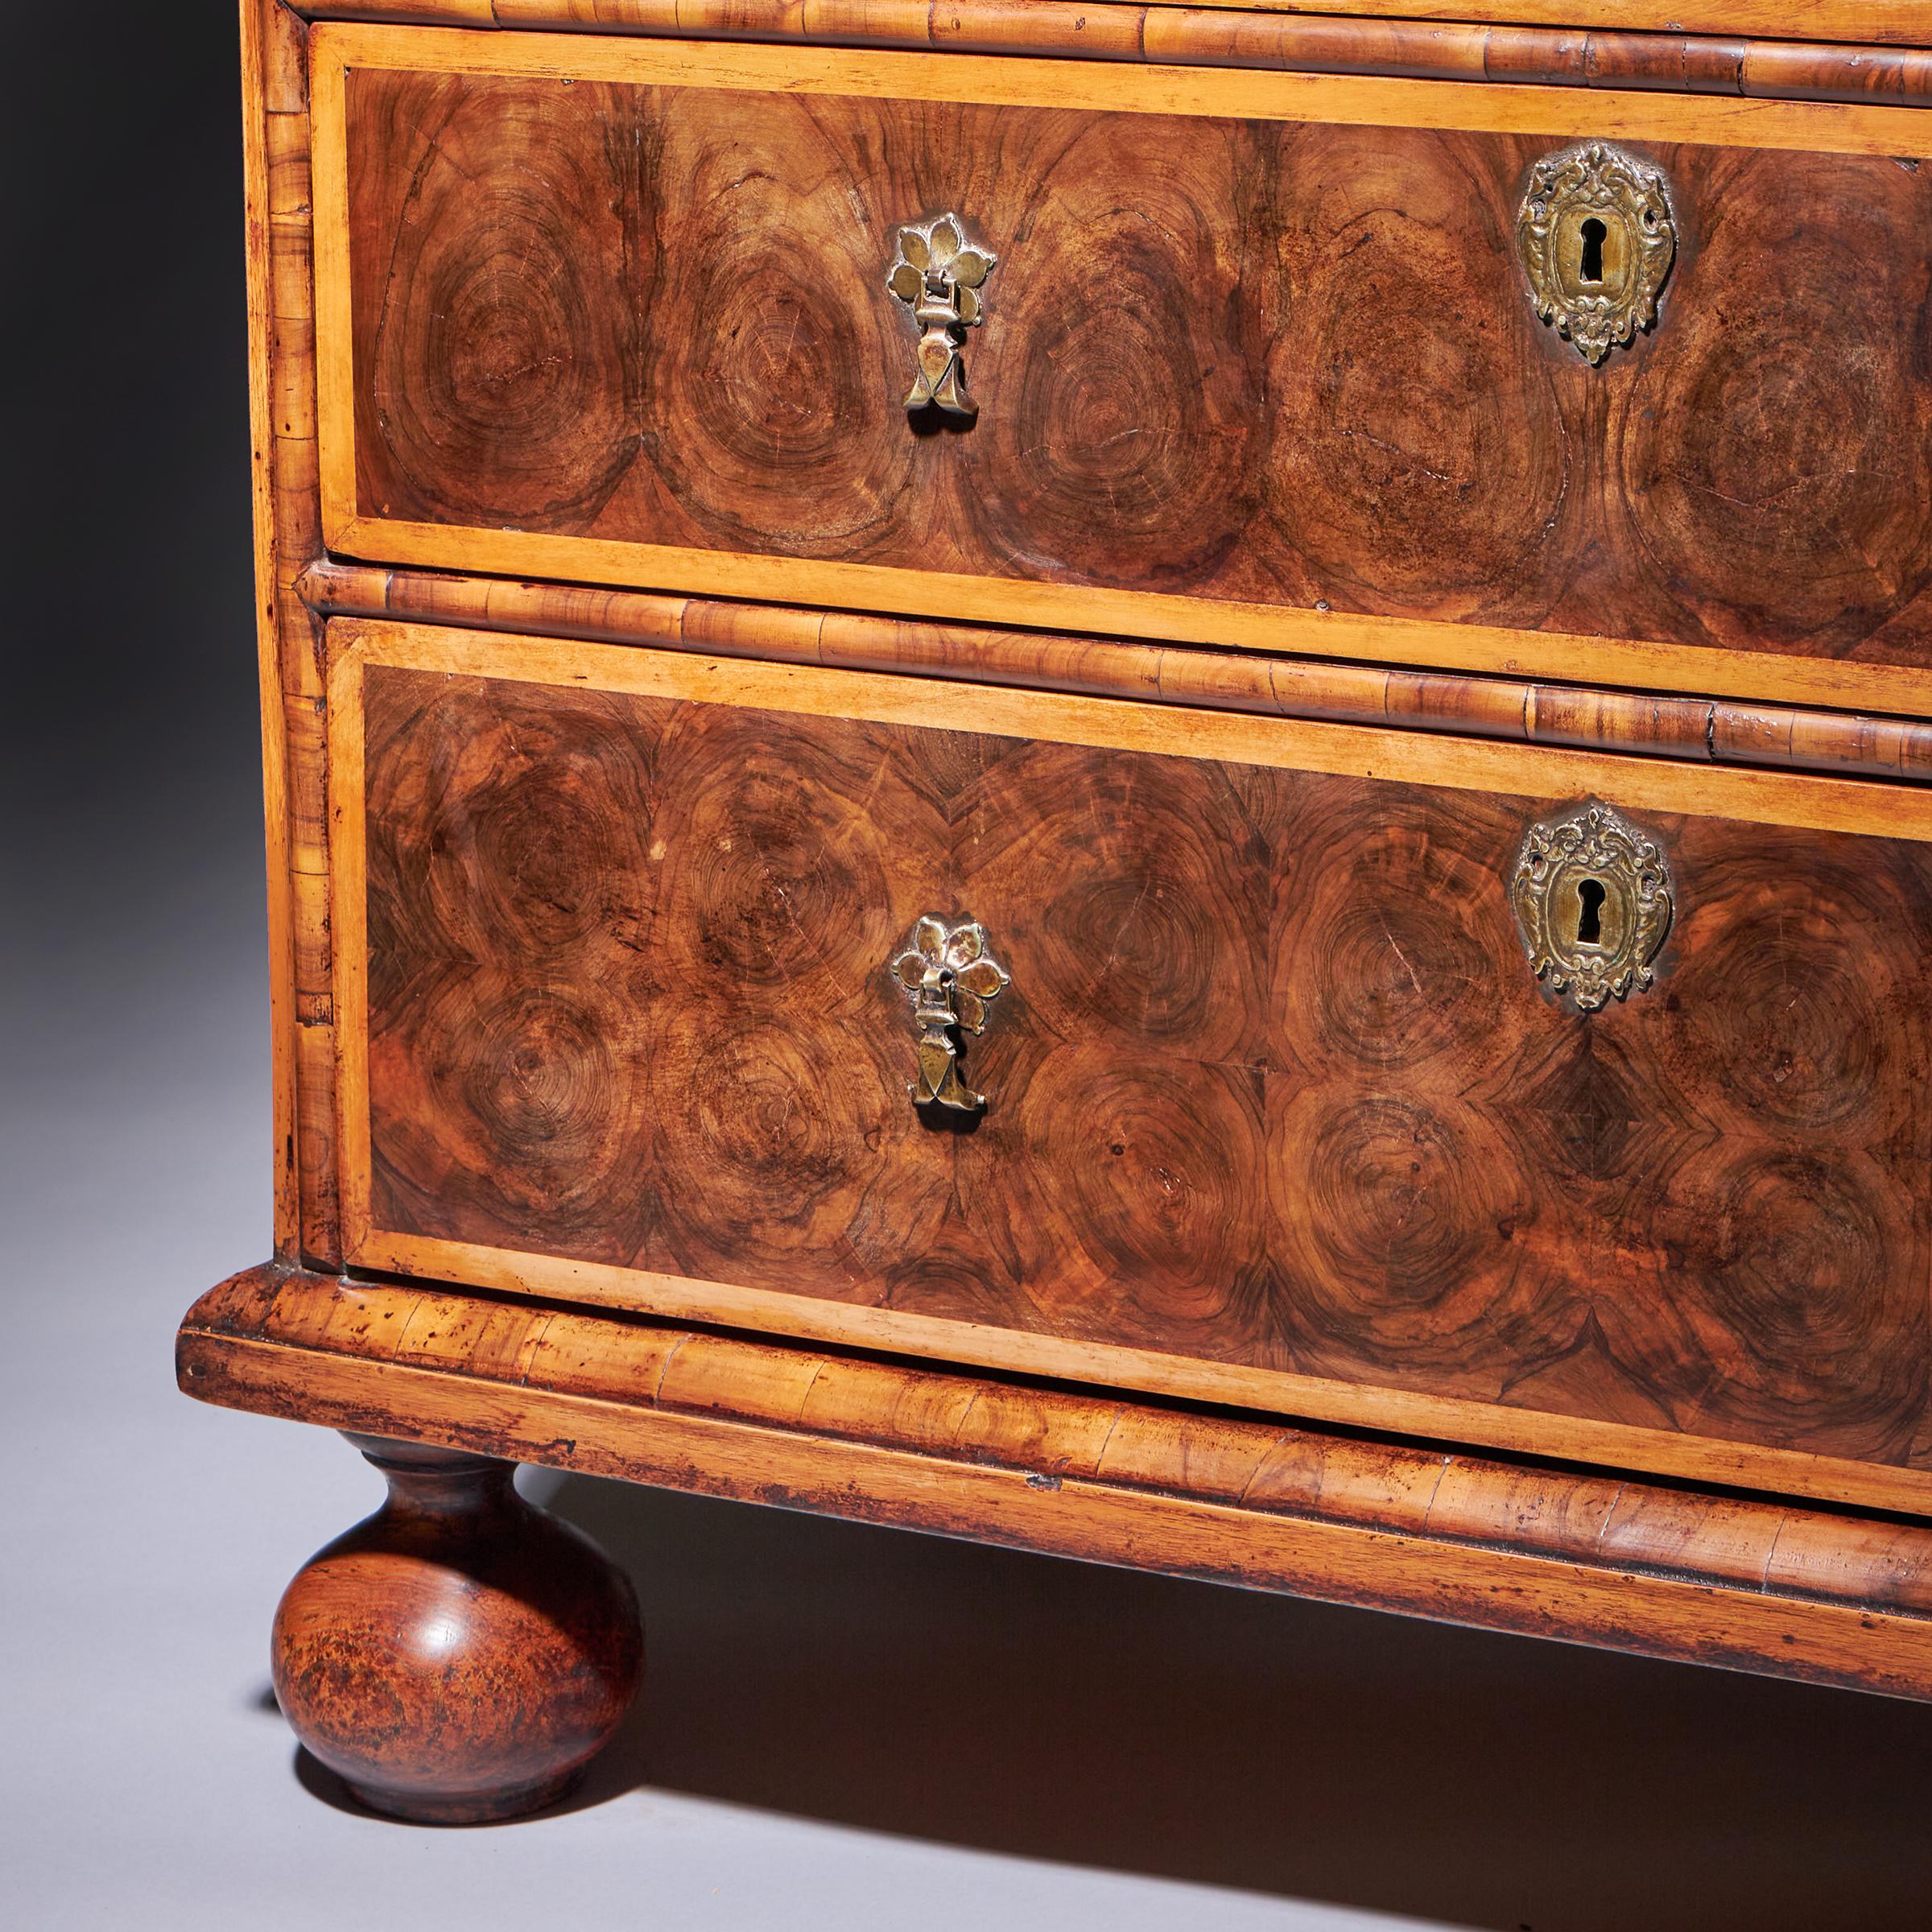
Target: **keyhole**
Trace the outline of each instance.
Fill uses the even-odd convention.
[[[1604,221],[1595,217],[1584,220],[1581,228],[1582,250],[1579,269],[1580,279],[1585,283],[1599,283],[1603,280],[1604,245],[1607,232]]]
[[[1579,944],[1596,945],[1601,943],[1601,909],[1606,896],[1606,889],[1601,881],[1594,878],[1585,878],[1579,885],[1580,912],[1577,930],[1577,940]]]

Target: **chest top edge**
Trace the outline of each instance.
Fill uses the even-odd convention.
[[[1665,0],[1228,0],[1207,8],[1166,0],[1074,6],[1063,0],[601,0],[591,22],[573,0],[306,0],[294,10],[305,19],[480,29],[1054,55],[1120,61],[1832,99],[1901,101],[1932,100],[1932,7],[1919,0],[1713,0],[1690,6]]]

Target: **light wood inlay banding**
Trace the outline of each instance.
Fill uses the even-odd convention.
[[[1932,781],[1932,727],[1913,720],[1472,677],[956,625],[943,625],[853,613],[806,611],[588,588],[454,576],[328,562],[304,575],[302,593],[321,614],[397,618],[878,671],[896,672],[1301,718],[1368,724],[1711,762]]]

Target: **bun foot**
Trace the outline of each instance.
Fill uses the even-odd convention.
[[[620,1724],[642,1676],[642,1635],[631,1585],[588,1540],[525,1501],[513,1488],[514,1463],[464,1452],[351,1435],[390,1484],[382,1508],[313,1557],[288,1587],[275,1616],[271,1663],[277,1698],[299,1740],[370,1809],[415,1822],[460,1825],[506,1818],[539,1809],[567,1793]]]

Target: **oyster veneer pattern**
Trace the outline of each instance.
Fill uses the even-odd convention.
[[[1932,172],[1880,156],[1623,141],[1670,180],[1681,244],[1658,324],[1595,369],[1536,319],[1513,233],[1531,167],[1566,143],[1521,135],[625,84],[522,75],[397,72],[353,68],[345,118],[357,543],[380,545],[382,521],[519,531],[1922,667],[1932,654]],[[915,434],[902,411],[914,329],[881,285],[899,225],[956,205],[1001,262],[997,305],[971,347],[979,420],[965,432]]]
[[[1531,977],[1505,886],[1523,828],[1548,802],[1389,782],[370,665],[365,689],[372,1216],[378,1228],[1085,1340],[1900,1466],[1930,1467],[1932,1093],[1932,848],[1910,841],[1646,811],[1670,859],[1679,910],[1649,995],[1586,1017],[1559,1009]],[[972,1063],[993,1104],[967,1131],[936,1131],[910,1104],[903,996],[889,964],[931,906],[966,906],[997,935],[1012,981]]]

